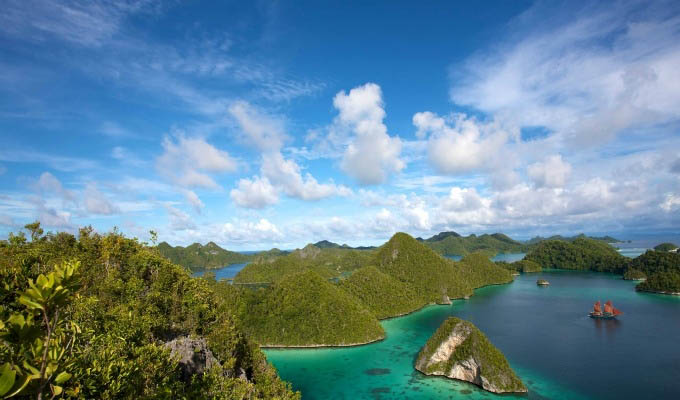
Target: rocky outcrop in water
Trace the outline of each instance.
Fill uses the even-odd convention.
[[[438,375],[469,382],[493,393],[516,393],[527,392],[527,389],[511,368],[504,355],[488,341],[484,334],[471,323],[451,316],[443,323],[420,351],[415,364],[415,368],[426,375]]]

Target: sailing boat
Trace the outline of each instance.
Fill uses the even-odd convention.
[[[611,301],[607,301],[604,306],[604,312],[601,308],[601,304],[599,300],[594,305],[593,311],[588,315],[592,318],[603,319],[610,319],[615,318],[623,313],[619,310],[613,307]]]

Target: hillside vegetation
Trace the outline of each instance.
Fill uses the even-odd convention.
[[[571,242],[559,240],[550,240],[542,242],[537,245],[526,255],[525,260],[529,260],[535,262],[545,268],[552,268],[578,270],[587,270],[605,272],[610,272],[622,274],[628,266],[629,259],[621,255],[613,247],[602,241],[584,238],[578,238]]]
[[[23,234],[11,235],[7,241],[0,241],[0,341],[0,366],[2,378],[2,395],[18,392],[17,398],[51,398],[65,395],[70,398],[144,399],[159,398],[233,399],[254,398],[300,398],[277,375],[255,343],[237,325],[234,318],[236,310],[204,280],[191,278],[185,269],[168,261],[154,249],[114,232],[104,235],[95,234],[91,228],[81,229],[77,238],[69,233],[44,234],[38,223],[27,225],[32,240],[27,240]],[[202,372],[189,372],[171,356],[167,342],[188,337],[207,345],[216,362]]]
[[[499,253],[519,253],[528,251],[528,246],[520,242],[516,241],[505,235],[500,233],[488,234],[477,236],[473,234],[466,237],[461,236],[454,232],[443,232],[423,241],[425,244],[436,252],[443,255],[463,255],[481,250],[485,250],[493,255]]]
[[[368,266],[359,269],[346,279],[340,281],[340,287],[360,300],[377,318],[382,319],[405,314],[423,307],[426,303],[419,299],[415,292],[407,285],[392,277],[380,271],[375,266]]]
[[[246,332],[263,346],[338,346],[365,343],[382,339],[385,334],[375,315],[364,306],[358,299],[322,277],[312,270],[288,276],[270,287],[240,296],[231,297],[238,302],[243,302],[240,307],[241,312],[239,316]],[[249,289],[240,289],[241,293]]]
[[[659,251],[663,251],[667,252],[678,248],[678,246],[673,243],[667,242],[663,243],[662,243],[654,247],[654,250]]]
[[[234,278],[234,283],[271,282],[276,282],[290,275],[308,270],[312,270],[326,279],[337,277],[344,273],[352,271],[370,263],[373,254],[371,251],[329,247],[320,248],[310,244],[302,249],[295,250],[289,254],[268,259],[259,258],[242,269]]]
[[[636,286],[636,290],[670,293],[680,293],[680,254],[663,251],[657,251],[649,250],[630,262],[630,270],[638,271],[646,276],[646,281],[642,282]]]
[[[252,260],[255,256],[225,250],[213,242],[203,245],[196,243],[186,247],[178,246],[172,247],[166,242],[160,242],[157,247],[160,254],[168,259],[173,263],[183,266],[193,271],[197,270],[214,269],[221,268],[232,264],[245,263]]]

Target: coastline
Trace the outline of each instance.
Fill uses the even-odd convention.
[[[346,344],[333,344],[335,345],[327,344],[298,345],[274,345],[270,344],[262,345],[258,345],[262,349],[293,349],[316,348],[337,348],[354,347],[380,342],[386,339],[386,335],[383,335],[383,337],[373,340],[365,342],[354,343]]]
[[[383,337],[375,340],[360,343],[342,344],[322,344],[300,345],[284,345],[260,344],[258,348],[265,349],[303,349],[307,348],[311,349],[324,348],[337,348],[356,347],[379,342],[385,340],[387,336],[385,334]],[[402,317],[419,311],[427,307],[439,305],[444,306],[450,306],[450,304],[428,303],[420,307],[409,312],[381,319],[378,319],[380,322]],[[478,289],[490,286],[499,286],[514,282],[514,279],[505,283],[494,283],[474,288],[472,294],[463,296],[465,297],[449,298],[452,300],[463,300],[473,295],[475,290]]]
[[[680,292],[674,292],[662,291],[643,289],[637,289],[636,287],[636,291],[641,292],[651,293],[658,294],[668,295],[673,296],[680,296]]]

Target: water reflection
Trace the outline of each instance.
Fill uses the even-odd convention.
[[[607,338],[613,338],[618,329],[622,326],[622,322],[619,320],[614,318],[612,319],[595,319],[591,318],[595,325],[596,330],[600,335],[604,333]]]

